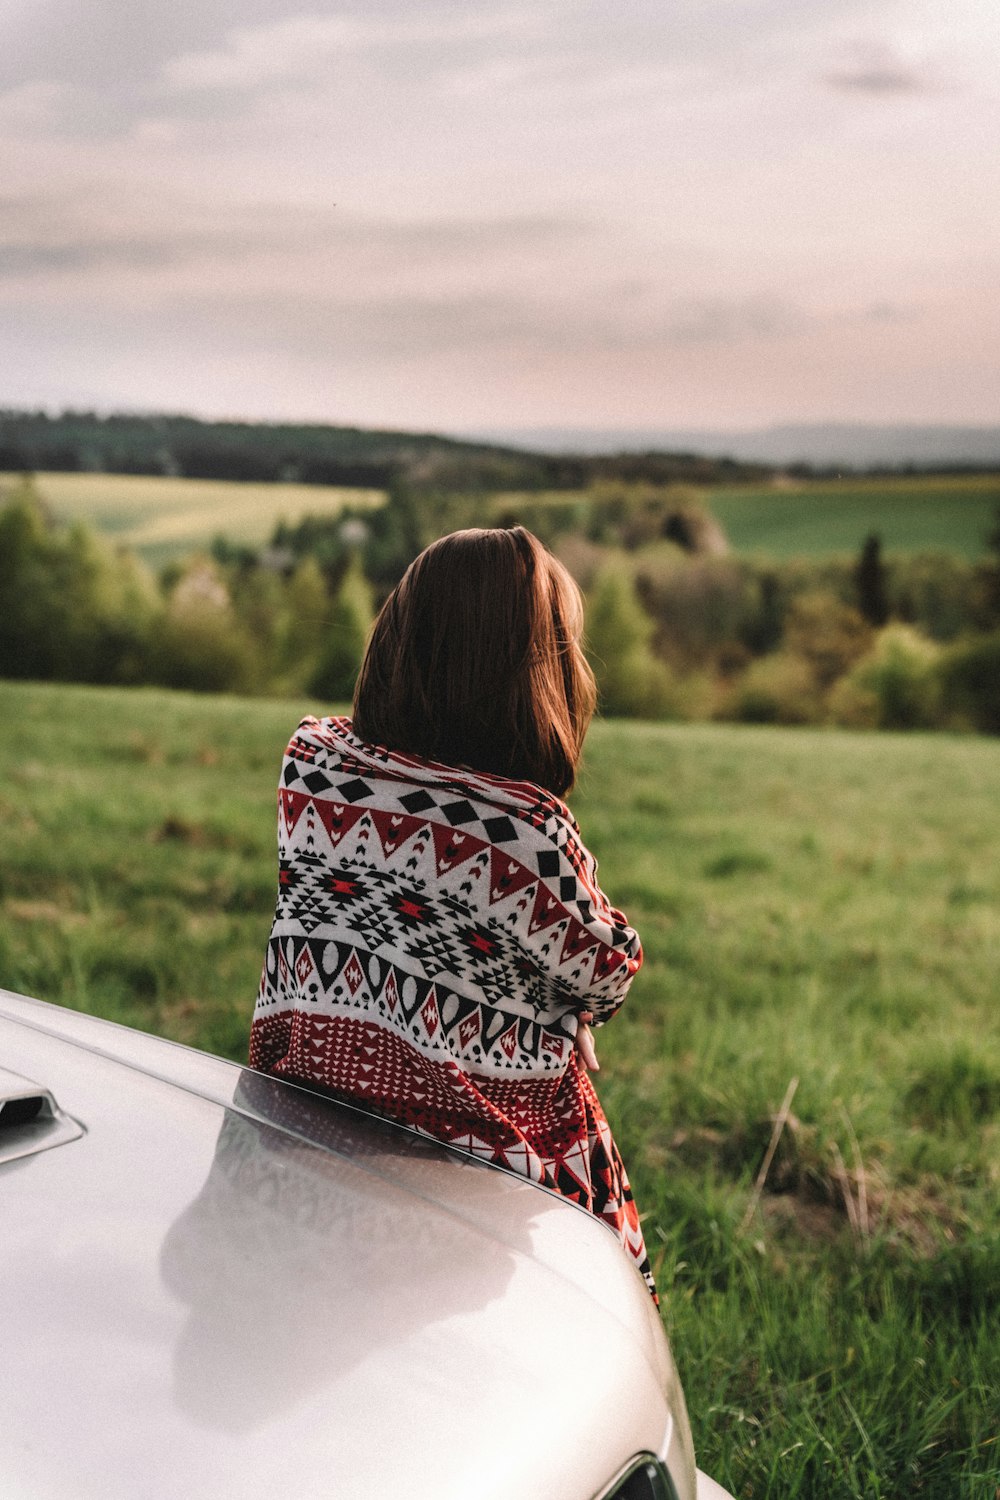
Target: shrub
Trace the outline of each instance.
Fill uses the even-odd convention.
[[[287,626],[288,602],[288,586],[279,572],[270,567],[262,567],[251,563],[228,568],[227,575],[233,615],[240,631],[245,634],[252,648],[254,668],[253,687],[264,689],[273,684],[278,676],[283,641]]]
[[[711,665],[736,647],[739,628],[748,611],[747,586],[738,564],[719,558],[687,558],[680,554],[661,560],[659,568],[644,559],[636,579],[641,600],[655,622],[657,652],[680,668]]]
[[[889,601],[891,614],[902,621],[913,624],[933,640],[942,642],[952,640],[976,625],[981,591],[976,565],[946,553],[924,553],[911,556],[897,556],[892,559],[889,571]]]
[[[152,680],[171,687],[207,692],[247,690],[253,679],[253,653],[250,641],[235,619],[226,588],[212,564],[202,559],[194,561],[176,584],[151,647],[150,673]]]
[[[754,655],[763,655],[777,648],[783,632],[786,602],[782,594],[782,581],[778,571],[770,568],[760,570],[746,569],[746,610],[739,629],[739,641]]]
[[[354,560],[345,574],[330,612],[329,621],[317,663],[308,683],[311,692],[335,701],[345,701],[351,698],[374,615],[371,589],[358,562]]]
[[[285,609],[278,651],[282,680],[290,686],[304,687],[314,673],[329,625],[330,604],[325,577],[315,557],[306,556],[298,565],[287,582],[285,593]]]
[[[1000,631],[968,640],[951,648],[942,659],[940,669],[942,699],[945,710],[979,730],[993,734],[1000,734]]]
[[[822,699],[817,690],[812,666],[802,657],[783,651],[755,660],[735,686],[722,711],[722,717],[750,723],[801,724],[819,721],[823,717]]]
[[[653,655],[650,644],[654,626],[640,604],[631,580],[623,570],[614,567],[599,575],[589,602],[587,614],[587,653],[598,683],[600,708],[610,715],[662,718],[677,716],[676,699],[678,685],[667,667]]]
[[[880,707],[877,695],[871,688],[862,686],[852,672],[835,683],[828,696],[828,715],[831,721],[839,726],[857,729],[874,729],[880,726]]]
[[[827,689],[865,654],[871,644],[872,634],[870,627],[857,610],[826,590],[814,590],[799,596],[791,603],[786,620],[783,643],[786,650],[807,663],[816,687],[822,691]]]
[[[888,626],[880,632],[874,648],[833,691],[829,703],[836,722],[893,729],[911,729],[934,726],[940,719],[940,687],[936,670],[939,650],[912,627],[896,624]],[[862,705],[870,705],[874,717],[869,718]]]

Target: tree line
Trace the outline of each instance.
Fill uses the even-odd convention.
[[[192,556],[153,575],[132,553],[114,547],[82,525],[60,525],[47,512],[29,478],[24,478],[0,507],[0,676],[99,683],[156,684],[199,691],[312,695],[332,703],[348,700],[374,612],[414,555],[434,537],[463,525],[524,523],[543,537],[581,583],[587,598],[587,647],[598,678],[603,712],[628,716],[780,723],[829,723],[894,729],[944,727],[1000,733],[1000,516],[983,562],[971,563],[945,553],[885,557],[877,535],[867,537],[856,558],[768,563],[729,556],[718,527],[694,493],[676,487],[602,480],[583,493],[498,500],[395,481],[382,509],[278,525],[268,546],[257,551],[218,540],[210,555]]]
[[[439,436],[317,424],[212,422],[181,415],[98,414],[86,411],[43,412],[0,409],[0,472],[85,471],[257,482],[292,482],[382,489],[398,480],[467,492],[581,487],[599,478],[646,479],[653,482],[730,483],[759,479],[770,472],[766,467],[692,454],[651,453],[592,456],[536,454],[500,445],[463,441]]]
[[[282,694],[307,692],[339,700],[348,696],[373,613],[372,593],[359,564],[350,560],[326,574],[313,557],[304,557],[285,569],[256,561],[220,562],[208,556],[194,556],[155,575],[128,550],[113,547],[83,524],[60,525],[48,514],[30,479],[23,479],[0,511],[0,677],[128,685],[155,684],[198,691]]]

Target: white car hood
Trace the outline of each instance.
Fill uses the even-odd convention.
[[[86,1132],[80,1139],[0,1168],[4,1271],[0,1291],[6,1385],[0,1443],[0,1491],[10,1500],[260,1496],[466,1500],[589,1500],[634,1452],[660,1452],[693,1490],[694,1470],[683,1400],[657,1316],[640,1278],[605,1227],[553,1194],[304,1091],[167,1042],[0,992],[0,1065],[43,1083]]]

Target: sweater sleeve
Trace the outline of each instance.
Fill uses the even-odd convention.
[[[589,851],[584,851],[588,877],[588,888],[593,890],[600,957],[595,961],[595,983],[585,998],[589,1003],[583,1007],[593,1011],[595,1027],[604,1024],[620,1007],[633,980],[643,961],[643,953],[640,938],[623,913],[611,904],[598,883],[596,861]],[[604,937],[604,928],[608,929],[608,937]]]
[[[576,1011],[591,1010],[595,1025],[605,1024],[621,1005],[643,958],[640,938],[621,911],[613,907],[598,883],[596,861],[581,841],[574,822],[560,820],[546,852],[537,859],[542,877],[529,917],[526,946],[548,974],[555,987]]]

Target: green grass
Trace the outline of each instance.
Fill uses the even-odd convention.
[[[1000,758],[991,740],[805,730],[596,724],[574,808],[601,863],[602,882],[642,931],[647,961],[620,1016],[599,1035],[600,1089],[631,1171],[690,1408],[700,1464],[740,1496],[994,1500],[1000,1480],[1000,1023],[995,998],[1000,958],[1000,868],[996,856]],[[281,747],[306,705],[0,683],[0,982],[242,1058],[275,885],[274,794]],[[799,1083],[758,1203],[751,1191],[790,1080]]]
[[[972,560],[983,557],[1000,501],[1000,476],[974,474],[950,476],[910,476],[814,481],[745,488],[719,488],[706,492],[706,504],[722,525],[734,552],[777,558],[818,558],[857,553],[870,532],[880,534],[885,551],[902,554],[941,550]]]
[[[284,483],[244,483],[147,476],[44,472],[34,476],[38,491],[55,516],[66,522],[83,521],[115,542],[132,548],[153,567],[209,546],[216,535],[223,535],[236,545],[259,546],[268,541],[278,521],[294,522],[305,515],[335,516],[348,506],[374,506],[383,503],[382,491]],[[0,474],[0,493],[15,486],[18,476]]]
[[[159,691],[0,685],[0,823],[5,829],[0,860],[0,896],[5,920],[0,928],[0,978],[5,984],[236,1057],[244,1055],[247,1023],[275,892],[275,790],[283,743],[306,705],[253,703],[233,698],[196,698]]]

